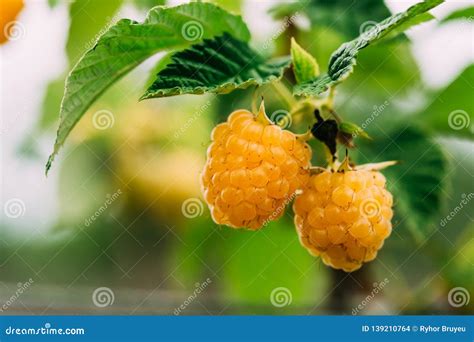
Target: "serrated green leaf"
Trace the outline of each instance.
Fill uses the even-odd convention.
[[[389,132],[385,131],[374,137],[374,143],[363,143],[359,146],[362,158],[358,163],[375,162],[380,162],[388,160],[397,160],[401,163],[381,171],[386,176],[388,189],[393,193],[396,217],[394,221],[396,225],[406,224],[417,238],[426,237],[434,227],[433,222],[437,219],[445,199],[445,188],[447,181],[448,162],[439,144],[431,139],[426,133],[413,126],[405,127],[393,127]]]
[[[426,12],[415,16],[409,19],[405,22],[399,26],[393,29],[383,37],[383,39],[375,42],[372,44],[378,44],[376,43],[390,41],[400,36],[404,32],[417,25],[422,24],[436,18],[429,12]]]
[[[224,35],[211,39],[205,39],[202,43],[194,45],[187,49],[176,53],[171,57],[172,61],[166,68],[159,72],[155,81],[140,99],[145,99],[186,94],[195,94],[212,93],[225,94],[235,89],[243,89],[253,85],[259,85],[279,79],[285,68],[289,66],[290,62],[289,58],[285,57],[272,62],[268,62],[249,47],[247,43],[239,41],[226,32]]]
[[[191,3],[171,8],[158,7],[151,9],[143,23],[139,23],[128,19],[122,19],[106,31],[98,40],[92,49],[86,52],[72,70],[67,80],[66,87],[60,110],[61,118],[53,153],[49,157],[46,167],[47,173],[56,154],[70,132],[88,108],[106,89],[149,57],[160,51],[183,48],[200,41],[204,38],[209,38],[229,31],[237,38],[244,41],[249,41],[250,35],[248,29],[240,16],[233,15],[214,5],[207,3]]]
[[[330,85],[334,83],[330,76],[328,74],[324,74],[309,82],[304,83],[296,85],[293,89],[293,94],[297,96],[303,95],[306,96],[315,95],[320,94],[327,90]]]
[[[440,21],[443,23],[448,22],[453,20],[464,19],[470,20],[474,19],[474,6],[470,6],[470,7],[463,8],[455,11],[451,13]]]
[[[107,26],[120,8],[124,0],[112,1],[99,1],[77,0],[74,2],[70,3],[69,13],[70,21],[68,37],[66,45],[66,51],[68,58],[69,65],[74,65],[80,56],[88,46],[92,46],[102,30]],[[47,129],[57,121],[57,112],[59,111],[62,97],[64,92],[64,87],[66,75],[61,75],[60,77],[52,81],[48,84],[44,98],[41,114],[38,124],[39,129]],[[60,0],[54,0],[54,6]]]
[[[397,33],[401,33],[400,28],[405,30],[413,25],[426,21],[426,12],[443,2],[445,0],[427,0],[411,7],[405,11],[394,15],[370,27],[357,38],[349,42],[342,44],[331,56],[329,62],[328,73],[313,80],[297,86],[294,91],[295,95],[314,96],[328,89],[328,87],[336,84],[342,81],[351,74],[356,63],[356,59],[359,52],[371,44],[382,41],[384,39],[393,38],[392,34]]]
[[[315,78],[320,75],[319,66],[315,58],[305,50],[292,38],[291,41],[291,54],[293,69],[297,83],[303,83]]]
[[[171,63],[172,61],[171,57],[173,56],[173,52],[168,52],[161,58],[160,58],[149,72],[149,75],[145,84],[144,90],[148,89],[154,82],[156,78],[157,73],[164,69],[167,65]]]

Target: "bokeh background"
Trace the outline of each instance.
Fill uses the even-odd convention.
[[[150,59],[115,85],[95,103],[75,129],[48,177],[44,177],[44,165],[54,140],[65,76],[81,55],[116,20],[124,17],[142,21],[150,7],[165,3],[158,0],[26,0],[9,41],[1,45],[1,138],[0,305],[2,314],[303,314],[473,314],[474,290],[474,183],[473,126],[474,100],[474,16],[455,18],[449,14],[473,4],[468,1],[448,1],[432,11],[437,19],[410,30],[405,37],[362,51],[353,76],[339,88],[335,108],[346,118],[365,126],[374,141],[362,143],[352,155],[359,163],[398,159],[403,163],[386,171],[390,187],[396,192],[394,230],[377,259],[351,275],[328,268],[299,245],[292,221],[291,211],[259,232],[235,230],[214,224],[200,194],[199,178],[211,129],[235,108],[250,108],[253,89],[220,96],[186,96],[137,102],[162,54]],[[287,55],[291,36],[316,57],[323,71],[330,55],[343,42],[355,37],[373,22],[409,7],[414,1],[312,1],[301,7],[276,1],[218,0],[218,4],[243,16],[253,35],[252,44],[262,55]],[[270,114],[286,106],[270,87],[261,89]],[[321,162],[322,147],[314,144],[315,162]],[[290,129],[301,132],[305,123],[294,122]],[[166,1],[167,5],[177,5],[181,1]],[[93,118],[102,117],[100,126]]]

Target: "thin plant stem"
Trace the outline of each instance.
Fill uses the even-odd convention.
[[[278,94],[285,102],[290,109],[294,107],[295,106],[297,102],[296,101],[290,92],[287,87],[280,82],[272,82],[271,84],[272,86]]]

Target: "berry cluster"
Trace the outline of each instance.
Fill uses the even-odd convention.
[[[391,232],[392,206],[392,196],[385,188],[385,177],[377,171],[345,169],[339,172],[328,170],[311,175],[311,149],[304,139],[272,123],[266,116],[262,106],[258,116],[246,110],[238,110],[229,115],[227,122],[216,125],[211,135],[212,142],[207,151],[207,160],[201,179],[204,197],[210,208],[214,222],[235,228],[260,229],[270,221],[278,219],[284,212],[286,206],[299,191],[293,204],[295,225],[301,243],[311,254],[321,257],[324,263],[331,267],[349,272],[356,270],[365,262],[373,260]]]

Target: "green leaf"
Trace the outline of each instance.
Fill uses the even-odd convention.
[[[319,76],[319,66],[315,58],[305,50],[292,38],[291,41],[291,54],[293,69],[297,83],[303,83],[315,78],[315,77]]]
[[[140,99],[145,99],[186,94],[195,94],[212,93],[225,94],[236,89],[244,89],[252,85],[259,85],[279,79],[282,75],[284,69],[289,66],[290,62],[289,58],[285,57],[272,62],[268,62],[245,43],[234,38],[229,33],[212,39],[205,39],[202,43],[194,45],[187,49],[176,53],[171,57],[172,61],[166,68],[159,72],[155,81]]]
[[[455,11],[451,13],[440,21],[443,23],[454,20],[463,19],[472,20],[474,17],[474,6],[469,6],[471,7],[466,7]]]
[[[438,218],[439,213],[444,206],[445,194],[445,187],[448,182],[448,163],[439,144],[432,139],[425,133],[412,125],[405,127],[396,126],[389,131],[378,129],[373,133],[374,142],[361,144],[359,163],[376,162],[391,160],[397,160],[401,162],[382,171],[386,177],[389,190],[393,193],[396,217],[394,221],[395,227],[405,224],[412,232],[417,239],[427,235],[434,227],[433,221]],[[385,123],[384,127],[395,126]]]
[[[331,55],[327,75],[323,75],[311,81],[296,86],[294,90],[294,95],[315,96],[326,90],[331,86],[341,82],[351,74],[356,63],[356,59],[359,52],[371,44],[381,41],[386,38],[393,38],[392,33],[400,33],[400,28],[407,29],[409,24],[413,25],[424,21],[426,17],[426,12],[443,2],[443,0],[427,0],[411,7],[406,11],[394,15],[386,19],[379,23],[375,23],[365,31],[357,38],[349,42],[343,44]]]
[[[282,2],[270,9],[270,14],[277,19],[288,18],[295,15],[303,15],[307,17],[311,23],[311,27],[318,27],[333,30],[343,35],[345,39],[352,39],[358,36],[365,23],[368,23],[380,21],[389,16],[390,16],[390,11],[385,5],[383,0],[359,0],[355,1],[339,0],[302,0],[295,2]]]
[[[151,70],[150,69],[149,75],[145,84],[144,90],[148,89],[154,82],[156,78],[156,75],[162,70],[169,64],[172,62],[172,58],[173,54],[172,52],[167,52],[163,57],[158,60]]]
[[[293,90],[293,94],[298,96],[301,95],[306,96],[317,95],[322,93],[328,89],[334,82],[328,74],[324,74],[311,81],[301,84],[296,85]]]
[[[413,27],[435,19],[435,18],[430,12],[426,12],[415,16],[409,19],[400,25],[394,28],[384,36],[382,40],[374,42],[374,44],[378,43],[382,41],[383,42],[388,41],[400,36],[404,32],[408,30]]]
[[[68,78],[60,112],[61,118],[53,153],[49,157],[46,167],[46,173],[51,166],[54,157],[70,132],[88,108],[106,89],[149,57],[160,51],[184,48],[205,38],[213,37],[224,32],[231,32],[237,38],[244,41],[249,41],[250,35],[248,29],[240,16],[233,15],[212,4],[206,3],[192,3],[170,8],[157,7],[152,9],[143,23],[139,23],[128,19],[122,19],[106,31],[98,40],[92,49],[86,52],[73,69]]]
[[[66,52],[68,57],[69,65],[73,66],[87,47],[93,46],[101,31],[109,25],[112,19],[120,8],[124,0],[112,1],[99,1],[77,0],[74,2],[70,3],[69,13],[70,21],[68,37],[66,45]],[[48,128],[57,121],[57,112],[59,111],[62,97],[64,91],[65,75],[62,75],[58,78],[49,82],[43,101],[43,104],[41,116],[38,122],[39,129],[44,129]],[[57,2],[60,0],[53,0]]]
[[[471,139],[474,140],[474,102],[472,98],[474,91],[474,63],[468,67],[450,84],[445,88],[437,93],[429,94],[429,98],[432,102],[414,117],[419,120],[421,124],[434,131],[441,134]]]

